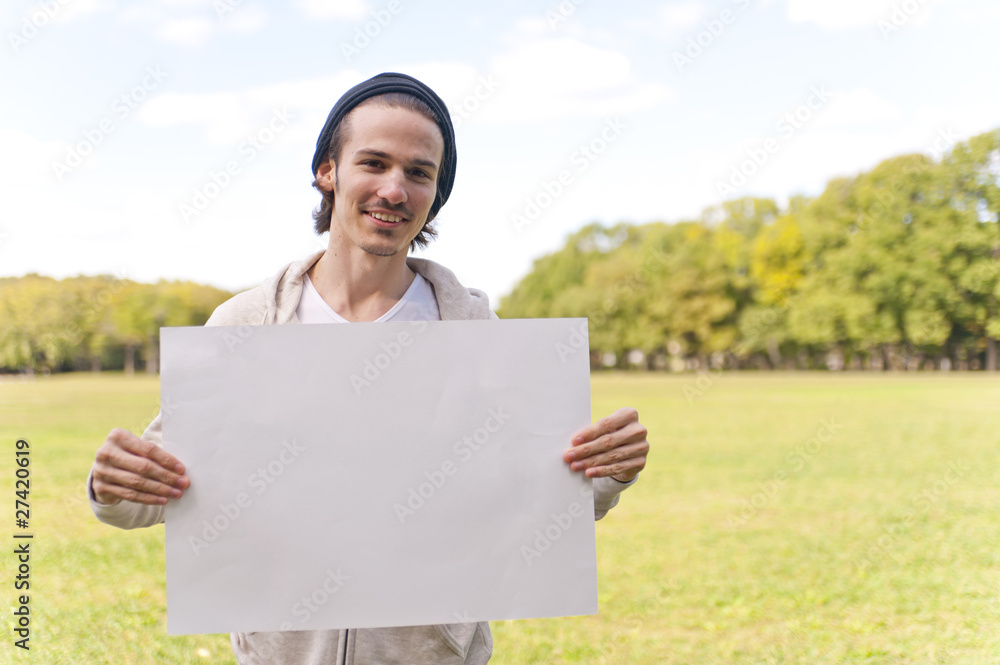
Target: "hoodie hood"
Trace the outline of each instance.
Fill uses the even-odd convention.
[[[259,286],[248,291],[238,294],[218,307],[206,325],[257,325],[297,323],[296,311],[303,288],[303,276],[319,259],[326,250],[321,250],[300,261],[289,263]],[[407,266],[427,280],[433,288],[442,320],[464,320],[497,318],[490,309],[488,298],[481,290],[465,288],[450,270],[429,259],[407,258]]]

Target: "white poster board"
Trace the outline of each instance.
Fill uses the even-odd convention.
[[[161,330],[161,379],[164,447],[185,463],[192,486],[166,509],[168,628],[170,634],[379,627],[587,614],[598,611],[592,483],[561,460],[574,432],[590,423],[589,366],[586,319],[551,319],[179,328]]]

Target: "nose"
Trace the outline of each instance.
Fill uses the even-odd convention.
[[[405,176],[401,171],[393,169],[386,172],[380,183],[377,193],[379,197],[394,205],[406,202],[407,196],[405,186]]]

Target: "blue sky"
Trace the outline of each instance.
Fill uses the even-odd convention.
[[[112,272],[135,280],[190,279],[235,290],[252,287],[287,263],[320,248],[309,214],[319,201],[308,173],[317,135],[331,106],[350,85],[382,71],[409,72],[431,85],[449,105],[458,124],[458,172],[453,195],[438,217],[439,238],[419,254],[449,266],[465,284],[486,290],[494,304],[530,269],[532,260],[559,247],[567,234],[587,223],[671,221],[693,217],[728,196],[818,194],[830,178],[869,169],[884,158],[907,152],[939,153],[953,142],[1000,126],[999,3],[982,0],[685,0],[678,2],[583,0],[475,4],[419,0],[264,3],[251,0],[49,0],[6,3],[1,19],[0,80],[5,99],[0,114],[0,276],[37,272],[55,277]]]

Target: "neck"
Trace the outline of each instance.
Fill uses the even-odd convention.
[[[344,240],[336,230],[331,229],[329,245],[327,250],[308,272],[309,277],[320,294],[330,307],[348,321],[374,321],[394,306],[402,297],[413,281],[415,274],[406,264],[406,252],[401,252],[391,256],[374,256]]]

